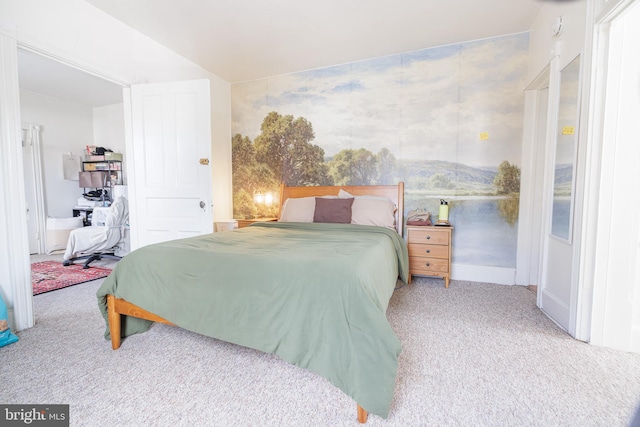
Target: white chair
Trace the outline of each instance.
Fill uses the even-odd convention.
[[[127,237],[125,227],[128,221],[128,203],[126,197],[119,197],[111,204],[106,217],[104,226],[91,226],[75,229],[71,231],[63,259],[63,265],[68,266],[79,260],[86,260],[83,268],[89,268],[89,264],[94,261],[104,258],[114,259],[118,260],[128,252],[128,245],[126,241]]]

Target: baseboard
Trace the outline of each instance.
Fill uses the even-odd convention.
[[[510,268],[492,267],[468,265],[456,264],[452,264],[451,280],[469,281],[500,284],[507,285],[515,285],[515,280],[516,272],[515,268]]]

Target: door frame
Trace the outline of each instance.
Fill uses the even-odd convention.
[[[36,218],[38,238],[38,254],[46,253],[46,218],[45,199],[43,179],[41,141],[39,135],[40,129],[40,125],[22,122],[22,130],[26,132],[26,137],[31,141],[31,156],[30,160],[32,167],[32,178],[34,185],[35,201],[36,205],[32,211]],[[33,136],[36,132],[36,137]]]
[[[609,121],[614,119],[617,100],[616,92],[620,71],[619,66],[611,62],[612,49],[617,49],[611,42],[611,25],[617,19],[622,17],[631,6],[638,7],[640,0],[611,0],[605,4],[601,2],[593,6],[591,25],[593,32],[590,39],[593,59],[591,66],[591,90],[592,96],[589,103],[590,117],[587,140],[585,182],[583,244],[581,255],[582,261],[579,273],[582,290],[579,308],[588,314],[588,322],[584,318],[582,323],[578,323],[579,331],[578,338],[582,335],[592,343],[598,345],[606,345],[610,338],[604,328],[608,300],[612,297],[607,295],[607,291],[616,292],[609,284],[610,262],[613,255],[602,249],[607,242],[610,213],[618,209],[639,209],[638,205],[614,206],[607,198],[607,190],[612,184],[614,164],[606,156],[604,149],[605,139],[616,139],[609,131]],[[627,351],[638,351],[637,347],[623,349]],[[638,299],[636,295],[634,308],[638,308]],[[630,299],[633,295],[624,295]],[[640,338],[636,336],[636,345]]]
[[[3,154],[0,158],[0,182],[2,182],[3,196],[0,201],[0,243],[12,248],[0,257],[0,288],[9,310],[9,321],[17,332],[34,326],[33,297],[31,286],[31,273],[27,226],[25,219],[26,211],[21,134],[20,108],[16,38],[0,31],[0,85],[3,95],[0,99],[0,126],[3,130],[0,134],[0,150]]]
[[[529,85],[525,90],[525,120],[523,133],[522,176],[528,178],[521,183],[520,202],[520,215],[518,229],[518,242],[516,276],[516,285],[540,285],[540,272],[543,247],[543,223],[542,218],[544,214],[542,202],[544,195],[543,181],[545,170],[545,160],[547,149],[547,143],[549,96],[550,65],[547,65]],[[541,102],[547,103],[544,107],[544,117],[541,117]],[[543,100],[540,93],[545,89],[547,94]],[[544,127],[540,126],[544,121]]]
[[[21,142],[21,121],[18,68],[18,48],[27,50],[59,62],[65,65],[127,88],[130,83],[118,80],[101,73],[82,61],[76,61],[53,50],[50,45],[33,39],[21,39],[15,30],[0,28],[0,85],[3,95],[0,99],[0,126],[3,130],[0,134],[0,150],[3,154],[0,159],[0,180],[3,184],[4,197],[0,199],[0,243],[11,244],[11,250],[5,255],[0,256],[0,284],[5,284],[0,290],[8,308],[10,324],[15,331],[27,329],[34,326],[33,298],[31,280],[31,270],[27,227],[25,219],[26,209],[24,186],[23,158]]]

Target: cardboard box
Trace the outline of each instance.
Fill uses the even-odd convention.
[[[122,161],[123,157],[124,156],[120,153],[110,152],[105,152],[104,159],[107,160],[111,160]]]

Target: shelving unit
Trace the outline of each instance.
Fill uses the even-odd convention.
[[[111,189],[113,186],[123,184],[122,167],[122,160],[104,159],[104,156],[92,156],[95,157],[103,157],[103,160],[86,160],[82,162],[82,172],[80,172],[80,186],[86,189],[89,188],[101,189],[103,194],[107,191],[105,199],[111,201],[112,194]]]

